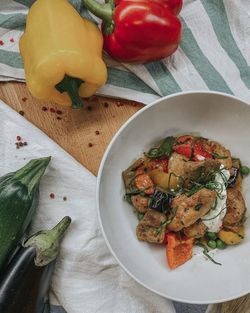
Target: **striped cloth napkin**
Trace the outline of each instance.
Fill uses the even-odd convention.
[[[182,41],[178,50],[170,57],[161,61],[149,63],[145,65],[133,65],[117,63],[109,58],[105,58],[109,68],[108,84],[99,90],[99,94],[104,95],[136,100],[147,104],[160,97],[181,91],[196,90],[211,90],[224,92],[235,95],[248,102],[250,101],[250,0],[184,0],[184,5],[180,15],[183,27]],[[18,47],[18,41],[25,27],[25,19],[28,8],[35,0],[0,0],[0,80],[25,80],[23,66]],[[76,9],[84,16],[94,18],[84,8],[80,0],[70,0]]]

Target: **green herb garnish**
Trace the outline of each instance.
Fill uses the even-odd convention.
[[[124,198],[128,203],[132,205],[131,195],[125,194]]]
[[[145,195],[144,191],[150,188],[151,187],[146,187],[142,189],[138,189],[136,188],[129,190],[131,191],[126,192],[125,196],[137,195],[140,194],[141,196],[145,196]]]
[[[189,198],[191,196],[200,190],[204,188],[216,191],[218,198],[223,199],[222,193],[225,187],[226,187],[226,189],[228,184],[227,179],[221,169],[217,170],[219,171],[214,171],[209,173],[207,177],[209,177],[211,180],[207,182],[204,183],[195,181],[190,181],[190,182],[192,185],[193,186],[189,189],[184,188],[183,191]],[[223,180],[223,183],[222,183],[215,181],[215,177],[218,172],[221,176]]]
[[[214,152],[210,152],[210,153],[214,158],[221,159],[228,159],[228,156],[221,155]]]
[[[194,208],[196,211],[199,211],[203,205],[203,203],[199,202],[201,203],[197,203]]]
[[[226,208],[227,207],[225,207],[221,209],[220,212],[211,218],[207,219],[202,218],[202,221],[207,221],[212,220],[219,216]]]
[[[203,248],[203,254],[210,260],[215,264],[218,265],[223,265],[220,263],[215,261],[208,253],[209,251],[207,247],[205,246],[207,245],[205,245],[198,240],[195,242],[196,245],[202,248]]]
[[[213,220],[221,214],[221,212],[225,211],[226,210],[226,206],[225,208],[221,209],[219,213],[214,216],[210,218],[202,218],[202,221],[209,221]]]
[[[175,139],[175,138],[171,136],[164,139],[163,143],[158,147],[152,148],[146,153],[144,154],[149,158],[158,158],[163,156],[167,156],[168,157],[171,155],[173,146]]]
[[[211,210],[215,210],[215,209],[217,206],[218,202],[218,198],[216,197],[213,205],[211,209]]]
[[[140,212],[138,212],[137,215],[139,221],[141,221],[144,217],[145,214]]]
[[[159,235],[163,229],[164,228],[169,224],[170,224],[173,219],[173,218],[169,219],[168,219],[163,222],[162,221],[160,225],[156,230],[156,235]]]
[[[137,189],[134,189],[128,192],[126,192],[125,196],[137,195],[141,193],[141,190]]]

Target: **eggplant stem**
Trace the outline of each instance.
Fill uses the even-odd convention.
[[[24,242],[23,245],[25,247],[34,247],[36,250],[35,266],[44,266],[55,260],[59,252],[60,243],[65,233],[71,222],[71,218],[68,216],[66,216],[53,228],[50,230],[39,231],[39,232],[33,235]]]

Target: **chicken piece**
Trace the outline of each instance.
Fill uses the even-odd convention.
[[[148,209],[142,220],[141,219],[140,224],[141,224],[149,226],[156,228],[160,227],[167,219],[166,215],[155,210],[149,209]]]
[[[173,173],[177,175],[182,177],[185,183],[185,186],[188,187],[191,180],[192,181],[205,182],[211,179],[211,175],[208,175],[219,169],[220,165],[220,164],[217,160],[211,159],[206,159],[202,161],[190,161],[185,157],[179,154],[175,153],[173,153],[169,160],[169,173]]]
[[[148,174],[139,174],[139,175],[135,177],[135,184],[136,188],[144,192],[144,193],[149,195],[154,193],[154,184],[152,180]]]
[[[152,243],[161,243],[164,241],[165,233],[165,228],[164,223],[165,223],[167,219],[165,215],[154,210],[148,209],[143,218],[139,223],[137,226],[136,231],[137,236],[138,240],[145,241]]]
[[[184,175],[186,182],[193,181],[204,183],[210,181],[214,172],[218,171],[220,167],[220,163],[216,160],[212,159],[206,159],[202,161],[190,161],[186,162],[184,169],[185,170]]]
[[[169,160],[168,167],[168,169],[169,173],[173,173],[178,176],[183,176],[185,172],[185,166],[188,160],[188,158],[182,155],[175,152],[173,152]]]
[[[134,181],[136,174],[136,169],[143,165],[145,161],[143,158],[139,158],[141,159],[136,160],[133,164],[124,171],[122,173],[124,184],[126,188],[126,191],[130,192],[133,188],[132,184],[130,184]]]
[[[198,221],[190,226],[183,229],[184,234],[189,238],[200,238],[204,236],[207,230],[207,226],[200,220],[198,220]]]
[[[213,190],[209,190],[204,188],[189,197],[187,195],[183,194],[174,198],[171,205],[173,211],[177,210],[175,216],[172,221],[167,227],[168,230],[173,231],[181,231],[184,227],[188,227],[193,224],[203,216],[208,213],[210,209],[214,206],[215,200],[217,196],[216,192]]]
[[[236,233],[237,233],[241,230],[242,226],[243,223],[238,223],[238,224],[223,226],[223,229],[228,231],[228,230],[233,232]]]
[[[218,154],[218,156],[228,157],[226,158],[217,158],[217,159],[220,163],[224,165],[224,167],[228,169],[232,167],[232,159],[230,151],[226,149],[226,148],[217,142],[213,141],[209,141],[208,143],[210,147],[211,147],[214,154]],[[214,155],[215,157],[216,159],[216,155]]]
[[[240,191],[233,188],[229,188],[227,191],[227,211],[225,216],[223,220],[223,227],[233,231],[237,230],[239,226],[241,226],[244,220],[244,218],[246,210],[246,205],[243,197]]]
[[[149,198],[141,196],[142,195],[133,195],[132,197],[131,195],[131,199],[133,206],[139,211],[137,212],[144,213],[148,210]]]

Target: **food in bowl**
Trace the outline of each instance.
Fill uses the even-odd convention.
[[[191,259],[194,245],[202,246],[205,255],[214,263],[219,264],[208,253],[210,249],[224,249],[229,245],[239,244],[244,237],[244,226],[246,210],[245,202],[241,192],[242,188],[243,175],[249,173],[249,168],[241,166],[240,160],[231,156],[231,152],[218,142],[198,136],[188,134],[174,137],[168,137],[160,141],[122,173],[126,191],[125,198],[134,208],[139,220],[136,230],[137,240],[166,245],[167,262],[170,269],[176,268]]]

